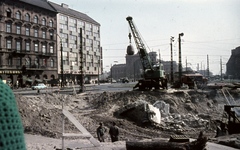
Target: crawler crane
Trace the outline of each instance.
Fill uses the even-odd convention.
[[[139,54],[143,69],[143,78],[137,81],[139,82],[135,85],[134,89],[138,87],[140,91],[141,90],[151,90],[152,88],[159,89],[161,88],[159,87],[165,88],[167,83],[164,72],[163,67],[160,63],[158,64],[153,64],[151,60],[144,44],[136,27],[133,22],[133,18],[129,16],[126,19],[128,22],[134,39],[136,46],[138,50],[138,54]],[[133,55],[133,48],[131,51],[132,45],[128,46],[127,53],[129,55]],[[131,32],[129,35],[129,38],[131,38]]]

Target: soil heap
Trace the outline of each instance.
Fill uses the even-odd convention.
[[[84,127],[97,139],[96,132],[99,122],[102,122],[108,129],[110,126],[114,120],[120,129],[120,135],[119,139],[122,141],[126,141],[147,139],[156,138],[168,138],[172,135],[186,135],[191,138],[197,138],[199,131],[203,131],[210,138],[216,135],[216,130],[217,120],[222,120],[224,110],[222,106],[226,103],[224,98],[221,93],[216,90],[206,91],[187,90],[175,91],[168,90],[168,92],[150,91],[105,92],[101,93],[94,93],[90,92],[73,95],[62,95],[53,93],[41,94],[34,96],[28,96],[16,95],[15,94],[25,130],[25,133],[41,135],[48,137],[60,138],[62,133],[62,105],[73,114]],[[158,101],[163,101],[170,106],[170,115],[162,117],[162,123],[158,125],[141,125],[130,118],[126,116],[121,116],[115,115],[115,112],[126,105],[138,100],[144,100],[152,104]],[[66,119],[65,119],[65,132],[79,132],[73,124]],[[235,91],[232,96],[239,97],[238,92]],[[106,141],[110,141],[110,137],[108,135]]]

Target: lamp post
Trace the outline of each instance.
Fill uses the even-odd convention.
[[[62,38],[57,34],[56,34],[60,39],[60,44],[61,58],[60,68],[61,80],[62,80],[61,84],[61,88],[64,86],[63,81],[64,83],[63,74],[63,51]]]
[[[182,68],[181,55],[181,36],[184,36],[184,33],[180,33],[179,36],[178,40],[179,38],[179,80],[181,87],[182,85],[181,79],[182,75]]]

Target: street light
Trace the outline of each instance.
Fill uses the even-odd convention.
[[[64,81],[63,76],[63,50],[62,39],[57,33],[56,35],[60,38],[60,42],[61,48],[60,47],[61,55],[61,63],[60,68],[61,80],[62,80],[61,84],[61,88],[64,86],[63,81]]]
[[[180,33],[179,36],[178,40],[179,38],[179,80],[181,87],[182,85],[181,79],[182,75],[182,68],[181,55],[181,36],[184,36],[184,33]]]

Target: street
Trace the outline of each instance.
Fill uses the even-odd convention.
[[[38,90],[33,90],[30,88],[25,88],[13,89],[13,91],[15,94],[28,95],[34,95],[41,94],[54,93],[67,94],[71,94],[78,93],[80,87],[79,85],[75,85],[73,86],[69,86],[61,88],[56,86],[54,87],[49,87],[46,89],[39,90],[39,92],[38,94]],[[86,84],[84,85],[85,89],[85,92],[92,91],[90,92],[100,93],[106,91],[110,92],[119,91],[125,91],[132,90],[136,82],[132,82],[128,83],[116,83],[110,84],[112,83],[99,84],[101,85],[95,84]]]

